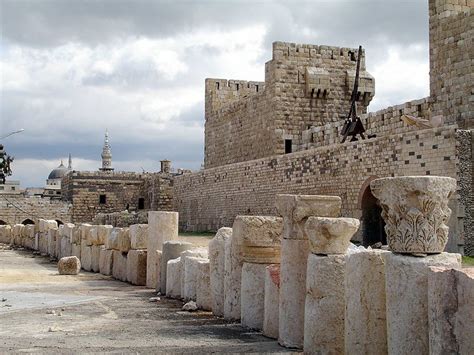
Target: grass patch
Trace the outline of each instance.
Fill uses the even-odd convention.
[[[474,266],[474,257],[466,256],[462,256],[462,264],[465,265],[470,266]]]
[[[216,232],[209,231],[195,232],[185,232],[181,231],[183,232],[179,232],[179,236],[192,237],[214,237],[216,233]]]

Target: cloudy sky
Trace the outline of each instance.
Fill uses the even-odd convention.
[[[115,170],[140,171],[158,171],[160,158],[171,159],[174,167],[198,169],[203,161],[204,109],[204,78],[209,77],[250,80],[264,80],[264,63],[271,58],[271,42],[282,41],[356,47],[360,44],[366,48],[368,70],[376,77],[376,96],[370,107],[371,111],[429,95],[428,0],[383,0],[267,1],[243,0],[239,1],[83,0],[56,1],[36,0],[0,0],[0,136],[23,127],[24,132],[2,140],[8,152],[15,157],[13,179],[20,179],[22,186],[43,186],[49,171],[70,153],[73,157],[73,167],[78,170],[96,170],[100,165],[100,155],[105,129],[109,130]]]

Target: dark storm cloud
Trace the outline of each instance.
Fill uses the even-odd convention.
[[[96,44],[119,37],[134,36],[145,36],[157,38],[174,36],[178,33],[192,31],[199,26],[219,30],[240,27],[257,22],[266,24],[269,28],[267,41],[282,40],[294,41],[308,36],[302,33],[303,28],[313,29],[319,40],[327,44],[350,45],[370,41],[382,37],[389,41],[405,44],[427,40],[427,0],[414,0],[404,1],[396,0],[270,1],[201,1],[103,0],[78,0],[74,1],[52,0],[33,1],[29,0],[3,0],[2,5],[2,22],[3,38],[9,42],[35,46],[55,46],[74,41]]]

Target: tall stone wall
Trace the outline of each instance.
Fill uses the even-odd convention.
[[[472,99],[474,80],[473,74],[474,64],[473,60],[474,56],[474,12],[472,11],[474,4],[473,0],[429,0],[430,58],[430,94],[433,99],[433,115],[444,115],[448,122],[456,122],[462,128],[474,128],[474,105]]]
[[[464,209],[463,213],[464,235],[464,250],[466,255],[474,255],[474,135],[473,130],[457,130],[457,139],[458,143],[457,148],[457,155],[459,158],[459,180],[458,178],[460,200]]]
[[[0,197],[0,224],[8,224],[12,225],[22,223],[26,220],[30,220],[37,224],[39,219],[47,219],[59,221],[63,223],[70,222],[72,218],[71,212],[72,206],[66,202],[37,197],[25,197],[22,195],[6,195],[2,194]]]
[[[285,153],[285,140],[290,140],[294,151],[301,142],[301,132],[308,128],[342,120],[349,110],[358,50],[354,49],[324,46],[277,42],[273,44],[273,58],[265,65],[265,83],[215,79],[206,79],[205,168],[208,168]],[[358,96],[360,111],[364,113],[374,94],[374,80],[365,70],[365,54],[362,52],[360,89]]]
[[[367,187],[367,182],[374,177],[409,175],[439,175],[457,177],[456,139],[454,127],[443,127],[374,138],[369,140],[326,146],[285,155],[275,156],[218,167],[175,178],[174,193],[175,210],[180,213],[180,227],[185,230],[215,230],[224,226],[231,226],[236,215],[276,215],[275,196],[280,193],[337,195],[343,200],[342,215],[357,218],[361,217],[360,199]]]

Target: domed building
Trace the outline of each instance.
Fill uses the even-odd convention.
[[[60,165],[56,168],[51,171],[46,181],[46,185],[44,191],[44,197],[48,197],[56,199],[61,199],[61,182],[62,178],[66,176],[72,169],[72,162],[71,155],[69,155],[68,167],[64,166],[63,161],[61,161]]]

